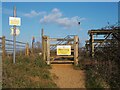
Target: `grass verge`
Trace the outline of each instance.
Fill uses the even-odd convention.
[[[46,65],[46,64],[42,59],[41,57],[37,56],[26,57],[24,56],[17,56],[16,58],[16,62],[14,65],[12,62],[12,58],[6,58],[3,62],[3,75],[2,79],[3,79],[2,87],[5,88],[55,88],[57,87],[55,83],[54,83],[52,79],[49,71],[48,68],[52,68],[51,67]]]

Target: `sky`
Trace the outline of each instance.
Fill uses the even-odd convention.
[[[16,6],[17,10],[17,17],[20,17],[21,19],[21,26],[17,28],[20,28],[20,33],[17,37],[17,40],[20,41],[27,42],[31,43],[33,35],[35,37],[35,41],[40,41],[41,39],[41,31],[42,27],[44,30],[44,34],[49,36],[52,38],[56,38],[58,37],[63,38],[68,35],[78,35],[80,39],[81,46],[84,46],[85,42],[85,40],[89,39],[88,30],[95,29],[99,29],[109,24],[106,23],[108,22],[112,25],[118,22],[118,3],[116,2],[31,2],[2,2],[2,35],[5,35],[7,39],[11,39],[14,38],[10,35],[11,31],[10,28],[13,27],[9,25],[9,17],[12,16],[13,16],[13,7]],[[80,23],[82,24],[78,25],[78,21],[82,22]]]
[[[2,36],[2,3],[0,1],[0,36]]]
[[[29,2],[27,1],[32,2],[118,2],[120,0],[0,0],[3,2]]]
[[[120,27],[120,1],[118,4],[118,23]]]

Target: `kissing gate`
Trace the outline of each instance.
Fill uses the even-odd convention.
[[[51,63],[75,63],[73,64],[78,65],[78,51],[79,43],[79,39],[77,35],[69,35],[64,38],[51,38],[48,36],[44,35],[44,32],[42,28],[42,36],[41,34],[42,38],[42,54],[43,58],[49,66]]]

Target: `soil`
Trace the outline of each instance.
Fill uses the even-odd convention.
[[[56,83],[59,88],[85,88],[85,72],[82,70],[76,70],[74,69],[72,64],[52,64],[52,69],[50,71],[52,75],[54,82]]]

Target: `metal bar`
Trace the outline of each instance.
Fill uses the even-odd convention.
[[[12,50],[8,49],[10,50],[5,50],[8,51],[14,51]]]
[[[13,49],[15,47],[4,47],[7,49]],[[17,49],[26,49],[23,47],[17,47]]]
[[[5,39],[5,41],[13,42],[13,40]]]
[[[7,43],[5,45],[13,46],[13,44]]]
[[[74,41],[74,39],[70,39],[58,38],[50,38],[50,41]]]
[[[57,46],[58,44],[50,44],[50,46]],[[73,44],[66,44],[69,45],[73,46]],[[59,44],[61,45],[67,45],[65,44]]]
[[[11,42],[15,42],[13,40],[5,39],[6,41]],[[16,43],[25,44],[26,44],[26,43],[18,41],[16,41]]]
[[[23,42],[17,41],[16,41],[16,43],[26,44],[28,44]]]
[[[20,47],[24,47],[26,46],[20,45],[15,45]]]
[[[8,43],[4,45],[10,46],[13,46],[13,44],[10,44]],[[24,47],[26,46],[20,45],[15,45],[20,47]]]
[[[6,49],[13,49],[13,47],[6,47]]]

